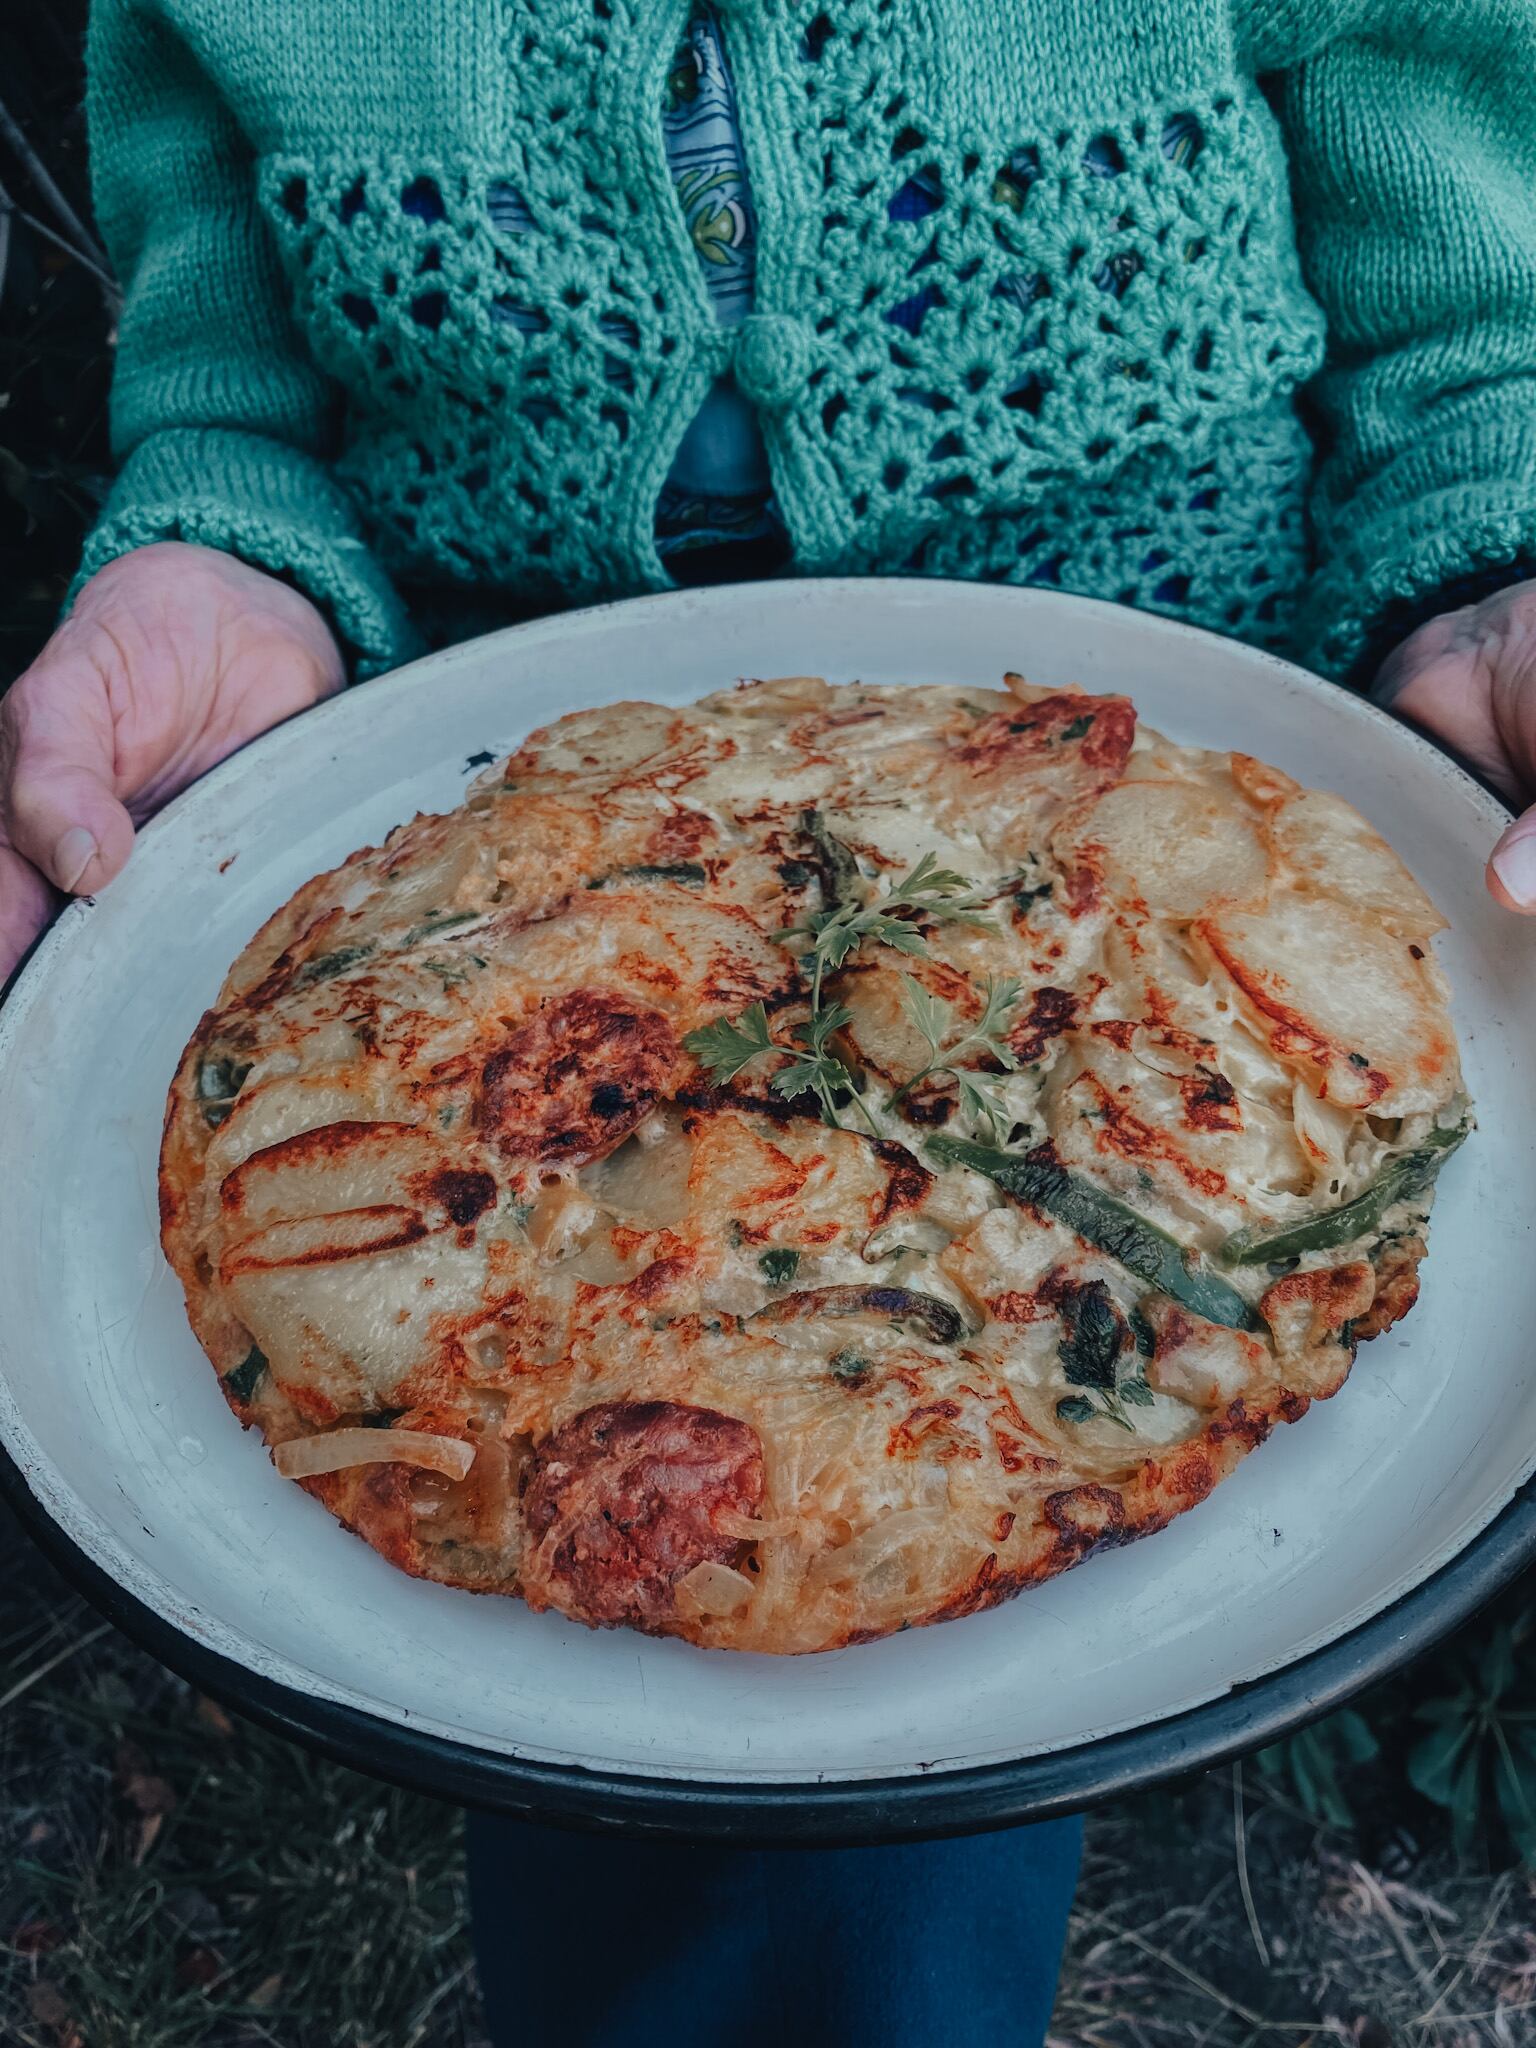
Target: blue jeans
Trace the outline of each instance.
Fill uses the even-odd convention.
[[[1082,1822],[1072,1819],[958,1840],[857,1849],[757,1850],[583,1836],[471,1813],[467,1837],[474,1938],[490,2038],[498,2048],[682,2048],[729,2042],[731,2048],[796,2048],[822,2042],[861,2048],[1039,2048],[1048,2025],[1081,1846]]]

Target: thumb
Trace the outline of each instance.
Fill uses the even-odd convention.
[[[49,920],[54,906],[53,892],[33,867],[14,852],[0,836],[0,991]]]
[[[17,682],[4,701],[0,753],[0,813],[10,845],[42,875],[66,892],[87,893],[105,885],[126,863],[135,834],[131,818],[116,794],[112,712],[102,680],[92,664],[45,656]]]
[[[1488,863],[1487,877],[1490,893],[1507,908],[1528,915],[1536,915],[1536,805],[1528,809],[1507,828],[1495,847]]]

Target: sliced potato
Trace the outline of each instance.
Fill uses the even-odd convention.
[[[1329,892],[1360,911],[1378,917],[1393,932],[1424,945],[1446,922],[1393,850],[1346,800],[1325,791],[1300,791],[1277,805],[1268,824],[1274,849],[1300,884]]]
[[[1198,916],[1217,902],[1261,902],[1269,884],[1270,864],[1265,845],[1246,807],[1216,791],[1185,782],[1141,780],[1121,783],[1072,815],[1053,837],[1056,853],[1074,864],[1099,864],[1106,887],[1123,903],[1142,903],[1152,914],[1180,918]]]
[[[252,1154],[222,1180],[220,1201],[227,1215],[253,1230],[283,1219],[308,1218],[390,1204],[416,1205],[422,1191],[415,1184],[451,1163],[436,1137],[414,1126],[391,1121],[348,1121],[327,1124],[295,1133]]]
[[[1457,1054],[1439,975],[1429,956],[1383,926],[1379,918],[1347,908],[1330,897],[1284,889],[1259,911],[1227,911],[1194,924],[1191,936],[1214,976],[1226,980],[1235,1003],[1280,1057],[1294,1064],[1315,1094],[1348,1107],[1393,1117],[1444,1106],[1460,1086]]]

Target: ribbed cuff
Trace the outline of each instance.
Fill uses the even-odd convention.
[[[1343,505],[1333,505],[1317,520],[1318,567],[1308,591],[1298,632],[1298,657],[1320,673],[1357,683],[1370,680],[1361,671],[1381,647],[1385,626],[1393,617],[1423,617],[1437,593],[1507,564],[1514,575],[1536,551],[1536,418],[1527,395],[1510,401],[1511,416],[1495,423],[1467,424],[1406,450]]]
[[[422,644],[397,593],[360,534],[353,505],[317,460],[263,436],[225,428],[169,429],[150,437],[130,455],[90,536],[67,601],[71,604],[82,583],[106,563],[140,546],[169,539],[221,549],[258,568],[289,579],[325,613],[361,679],[399,665],[422,651]]]

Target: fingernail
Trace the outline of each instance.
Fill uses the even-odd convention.
[[[54,877],[59,887],[66,892],[73,890],[98,850],[96,842],[87,828],[76,826],[68,829],[60,837],[54,849],[52,863]],[[1533,877],[1532,889],[1536,889],[1536,877]]]
[[[1494,851],[1490,863],[1494,872],[1512,900],[1524,908],[1536,908],[1536,834],[1526,832],[1503,841]]]

